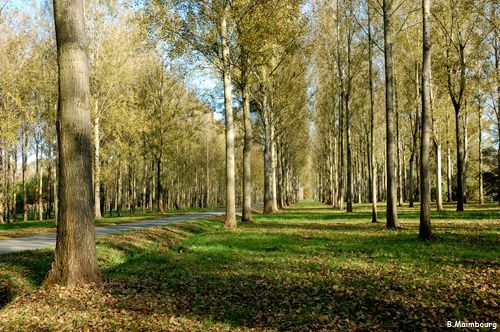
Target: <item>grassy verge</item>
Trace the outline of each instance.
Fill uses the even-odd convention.
[[[369,223],[369,206],[358,206],[353,214],[332,210],[318,204],[307,202],[270,216],[256,215],[254,225],[243,225],[235,231],[220,230],[221,222],[216,220],[199,220],[101,238],[98,244],[99,262],[106,280],[104,284],[74,291],[62,289],[36,290],[49,268],[53,253],[49,250],[0,256],[0,303],[6,306],[0,312],[0,325],[6,330],[186,330],[297,330],[328,331],[354,329],[381,330],[434,330],[445,327],[447,321],[499,322],[500,246],[500,210],[493,208],[484,213],[478,210],[459,214],[449,211],[433,214],[434,240],[424,243],[417,240],[418,220],[417,209],[404,209],[400,213],[402,230],[386,231],[383,224]]]

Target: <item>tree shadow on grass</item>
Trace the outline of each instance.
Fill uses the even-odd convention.
[[[147,246],[136,241],[144,239],[146,233],[135,233],[102,240],[98,247],[119,251],[122,256],[118,263],[103,264],[102,270],[108,281],[105,289],[117,300],[110,305],[118,309],[150,311],[156,313],[188,317],[201,321],[221,322],[235,328],[240,327],[285,330],[347,330],[355,325],[361,329],[419,330],[425,327],[442,327],[446,320],[470,318],[480,321],[494,321],[495,307],[490,303],[478,302],[477,293],[470,276],[466,283],[471,282],[471,288],[453,286],[451,296],[449,284],[435,286],[426,274],[418,276],[398,272],[398,261],[408,267],[425,260],[430,270],[461,264],[468,256],[475,271],[481,268],[485,259],[492,261],[492,272],[499,269],[495,261],[498,239],[492,234],[476,235],[472,234],[438,233],[436,241],[423,243],[417,240],[415,232],[383,232],[376,228],[367,230],[363,225],[296,222],[289,224],[261,222],[234,232],[218,231],[215,236],[195,236],[180,243],[182,247],[163,248],[162,243],[185,238],[186,233],[198,234],[207,228],[200,225],[177,224],[168,231],[147,230],[147,240],[159,246]],[[39,285],[50,267],[52,251],[47,250],[0,256],[0,266],[4,264],[17,271],[35,285]],[[327,264],[329,259],[336,259],[340,267]],[[13,296],[5,290],[5,303]],[[358,259],[362,264],[351,264],[350,258]],[[146,306],[153,299],[158,300],[158,305]],[[268,232],[270,226],[279,227],[277,232]],[[379,271],[389,264],[392,269]],[[378,260],[378,265],[371,264],[372,260]]]
[[[42,250],[36,250],[17,253],[0,255],[0,310],[18,295],[18,293],[23,292],[25,287],[39,287],[50,269],[50,265],[53,260],[53,250],[47,249]],[[26,284],[19,283],[20,280]]]
[[[484,304],[478,307],[476,302],[466,302],[474,293],[466,289],[454,289],[454,298],[446,299],[436,298],[435,286],[394,275],[385,275],[354,267],[337,270],[317,265],[315,271],[309,268],[306,262],[291,266],[280,260],[264,262],[260,261],[264,255],[254,254],[236,256],[229,250],[219,250],[227,244],[223,241],[219,243],[205,243],[203,250],[188,250],[182,253],[172,252],[162,255],[147,251],[143,255],[132,257],[108,274],[109,279],[121,285],[111,291],[117,298],[120,307],[132,310],[138,299],[158,298],[161,303],[156,310],[179,316],[185,316],[200,320],[216,321],[235,327],[258,328],[284,330],[342,330],[350,328],[354,323],[361,328],[374,327],[401,330],[420,330],[419,326],[443,326],[445,316],[449,319],[470,317],[492,320],[492,304]],[[288,269],[296,269],[300,275],[296,277],[283,272]],[[260,244],[254,243],[256,251],[264,250]],[[131,292],[136,296],[134,301],[128,302]],[[465,299],[463,303],[455,303],[456,298]],[[242,246],[247,251],[252,245],[247,244]],[[422,300],[413,299],[418,294]]]

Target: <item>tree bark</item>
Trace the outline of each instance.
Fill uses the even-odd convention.
[[[386,227],[390,229],[399,227],[398,221],[396,203],[397,197],[395,178],[395,167],[394,162],[395,158],[394,133],[394,106],[393,83],[393,60],[392,37],[391,25],[392,5],[392,0],[383,0],[384,39],[385,57],[385,70],[386,92],[386,143],[387,149],[386,153],[387,175],[387,218]]]
[[[88,62],[84,17],[84,3],[77,0],[53,0],[55,19],[59,74],[59,95],[57,121],[57,129],[59,153],[59,210],[55,256],[52,268],[45,281],[46,285],[58,284],[71,287],[100,281],[101,277],[97,264],[93,216],[92,155],[91,119],[89,101],[90,92],[89,85]]]
[[[27,196],[27,187],[26,178],[27,168],[28,142],[28,138],[26,124],[26,120],[23,120],[22,139],[22,189],[23,211],[23,220],[24,222],[28,221],[28,217]]]
[[[38,181],[38,220],[43,220],[43,174],[43,169],[41,165],[40,166]]]
[[[442,156],[441,145],[436,139],[435,143],[436,155],[436,196],[437,210],[439,211],[443,211],[442,185]]]
[[[243,190],[244,194],[243,199],[243,205],[242,222],[252,222],[252,184],[251,165],[252,135],[252,124],[250,114],[250,96],[248,84],[245,77],[243,89],[243,111],[244,133],[243,162]]]
[[[479,201],[482,206],[484,204],[483,183],[483,170],[482,172],[483,167],[482,146],[482,125],[481,116],[482,118],[481,106],[479,102],[478,105],[478,165],[478,181],[479,197]]]
[[[229,228],[237,228],[235,213],[235,171],[234,148],[234,133],[232,97],[231,76],[230,56],[229,52],[228,39],[227,19],[229,8],[229,1],[224,1],[224,5],[220,24],[222,45],[222,54],[223,76],[224,93],[225,115],[226,139],[226,214],[224,227]]]
[[[94,212],[96,220],[102,219],[101,207],[100,198],[100,117],[98,113],[98,104],[97,106],[98,101],[96,101],[96,116],[94,120],[94,165]]]
[[[375,223],[377,222],[377,182],[376,177],[377,177],[375,157],[375,144],[374,140],[375,124],[374,99],[373,72],[373,50],[371,30],[371,21],[370,0],[367,0],[368,31],[368,38],[369,82],[370,104],[370,156],[371,154],[370,162],[371,182],[371,186],[370,193],[371,191],[372,213],[372,222]]]
[[[3,217],[4,211],[4,187],[5,183],[4,172],[4,168],[3,149],[1,144],[0,146],[0,223],[4,223],[4,215]]]
[[[431,0],[422,0],[423,24],[423,47],[422,90],[421,142],[420,151],[420,217],[419,238],[422,240],[429,240],[432,234],[431,229],[431,217],[430,213],[431,197],[430,160],[431,112],[431,37],[430,12]]]

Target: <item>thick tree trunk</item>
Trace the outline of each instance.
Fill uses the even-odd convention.
[[[422,0],[423,24],[423,48],[422,91],[421,141],[420,152],[420,217],[419,238],[422,240],[429,240],[432,234],[431,229],[431,217],[430,213],[431,197],[430,159],[431,114],[431,37],[430,12],[431,0]]]
[[[77,0],[53,0],[58,56],[59,78],[59,101],[57,119],[57,128],[59,152],[59,215],[55,256],[52,268],[45,281],[46,285],[58,284],[71,287],[100,281],[100,274],[97,264],[93,216],[92,155],[91,120],[89,104],[90,91],[89,87],[88,64],[84,17],[84,3]]]
[[[233,108],[232,103],[231,73],[230,58],[228,42],[228,36],[227,19],[229,7],[229,1],[225,1],[220,24],[222,47],[223,77],[224,93],[225,115],[226,139],[226,215],[224,227],[229,228],[237,228],[235,213],[235,171],[234,148]]]
[[[394,163],[395,157],[394,130],[394,120],[393,69],[392,33],[391,28],[392,0],[383,0],[384,39],[385,72],[386,90],[386,143],[387,149],[386,153],[387,175],[387,220],[386,227],[390,229],[399,227],[398,221],[396,203],[397,197],[395,178],[395,167]]]

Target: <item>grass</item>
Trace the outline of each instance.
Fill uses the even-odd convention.
[[[100,238],[98,244],[99,263],[106,282],[100,285],[70,291],[62,288],[47,290],[38,288],[49,268],[53,255],[49,249],[0,256],[0,321],[0,330],[85,330],[172,330],[176,331],[237,330],[262,330],[329,331],[353,329],[370,330],[430,330],[443,329],[447,321],[498,322],[500,318],[499,302],[500,266],[500,209],[492,206],[487,210],[475,210],[459,213],[451,211],[433,212],[434,240],[427,242],[418,241],[418,207],[400,209],[401,230],[386,231],[383,223],[371,224],[369,205],[356,206],[353,214],[332,210],[318,203],[303,202],[275,215],[255,215],[255,225],[242,225],[235,231],[221,230],[221,218],[186,222]]]
[[[23,216],[21,216],[14,222],[0,224],[0,240],[46,234],[56,232],[56,225],[53,219],[38,221],[30,220],[26,222],[21,221]],[[168,216],[175,216],[189,213],[210,211],[214,209],[196,208],[194,209],[167,210],[162,215],[151,211],[144,213],[137,213],[133,214],[128,211],[121,212],[121,216],[112,216],[106,215],[103,219],[95,220],[95,226],[98,227],[107,226],[153,219]]]

